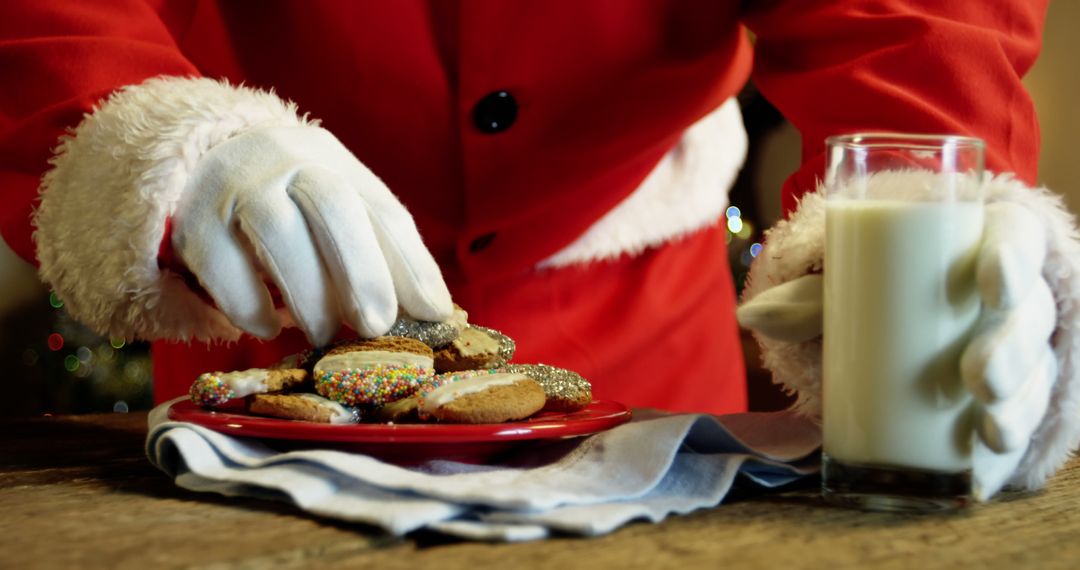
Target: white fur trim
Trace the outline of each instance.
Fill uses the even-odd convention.
[[[787,219],[781,220],[765,232],[763,246],[750,268],[742,294],[742,303],[752,299],[765,290],[802,276],[822,271],[825,237],[825,198],[821,191],[807,194],[802,197],[795,212]],[[821,359],[822,343],[820,337],[800,343],[784,342],[754,333],[761,348],[763,366],[773,373],[773,381],[797,397],[792,409],[806,416],[819,421],[821,410]]]
[[[1042,273],[1054,293],[1058,313],[1056,329],[1052,341],[1059,369],[1049,408],[1033,437],[1031,445],[1010,481],[1010,485],[1029,489],[1041,487],[1049,476],[1061,468],[1080,444],[1080,239],[1075,218],[1067,209],[1061,197],[1044,188],[1030,189],[1009,174],[990,177],[986,187],[986,202],[1008,201],[1031,209],[1047,226],[1048,252]],[[771,287],[823,268],[825,200],[820,187],[818,191],[804,196],[792,216],[766,232],[765,245],[751,269],[743,293],[744,302]],[[772,340],[755,334],[762,348],[764,366],[772,371],[774,380],[798,396],[794,409],[809,417],[819,420],[821,411],[821,338],[796,344]]]
[[[205,78],[155,78],[114,92],[68,136],[62,138],[41,185],[41,203],[34,216],[35,236],[41,278],[63,299],[70,314],[97,331],[114,337],[152,339],[236,339],[240,333],[225,317],[190,291],[178,276],[158,269],[157,258],[167,218],[172,215],[194,165],[213,146],[254,127],[309,125],[307,118],[298,116],[295,105],[266,92]]]
[[[540,268],[563,267],[568,265],[615,259],[624,254],[636,255],[648,248],[660,245],[716,223],[728,206],[728,193],[746,157],[748,141],[737,102],[732,98],[690,127],[679,141],[661,160],[635,191],[591,226],[572,243],[538,264]]]

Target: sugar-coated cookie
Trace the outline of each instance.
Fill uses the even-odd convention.
[[[440,373],[483,369],[501,367],[511,359],[515,350],[515,342],[500,332],[489,328],[473,325],[469,325],[458,338],[435,352],[435,370]]]
[[[457,338],[467,326],[467,313],[459,306],[455,304],[453,314],[445,321],[439,322],[419,321],[404,315],[400,316],[392,326],[387,336],[405,337],[420,341],[433,348],[445,346]]]
[[[190,388],[189,393],[192,401],[200,406],[209,407],[218,406],[232,399],[258,394],[299,389],[310,381],[306,370],[298,369],[260,369],[259,368],[225,373],[217,372],[200,374]]]
[[[324,353],[314,366],[315,389],[321,395],[348,406],[380,406],[409,396],[416,392],[420,384],[433,376],[433,354],[431,348],[416,339],[384,336],[368,340],[358,340],[338,344]]]
[[[248,403],[248,411],[254,414],[278,418],[332,424],[354,424],[360,422],[360,413],[356,408],[348,407],[318,395],[309,393],[298,393],[296,394],[257,394],[251,397]]]
[[[543,390],[538,383],[523,374],[494,371],[474,371],[466,373],[441,375],[421,387],[419,411],[421,417],[432,417],[442,422],[475,424],[498,423],[527,418],[543,408],[546,400]]]
[[[504,371],[521,373],[531,378],[541,385],[546,395],[547,401],[544,407],[544,411],[572,412],[585,408],[592,400],[591,384],[580,375],[572,371],[544,364],[513,364],[503,367]]]

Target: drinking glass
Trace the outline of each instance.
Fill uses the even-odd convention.
[[[972,335],[981,307],[975,283],[975,260],[983,228],[982,180],[985,147],[981,140],[962,136],[895,134],[856,134],[827,138],[826,203],[826,242],[824,268],[823,401],[823,452],[822,493],[829,501],[871,510],[931,511],[958,509],[971,502],[971,453],[974,435],[971,400],[960,379],[960,354]]]

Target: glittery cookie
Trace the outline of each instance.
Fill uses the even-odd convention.
[[[504,367],[505,371],[525,374],[541,385],[547,397],[547,402],[544,408],[545,411],[572,412],[585,408],[592,400],[591,384],[580,375],[572,371],[543,364],[512,364]]]
[[[500,332],[493,329],[470,324],[457,339],[435,352],[435,370],[440,373],[498,367],[504,365],[512,358],[515,348],[514,341]]]
[[[523,374],[494,371],[477,371],[461,374],[441,375],[421,388],[419,411],[421,417],[432,417],[442,422],[475,424],[498,423],[526,418],[543,409],[546,399],[543,390],[538,383]]]
[[[315,394],[305,393],[298,394],[259,394],[252,396],[248,403],[248,411],[253,414],[285,419],[332,424],[352,424],[360,422],[360,412],[355,408],[349,407]]]
[[[232,399],[253,395],[288,390],[297,390],[309,384],[309,376],[306,370],[298,369],[251,369],[226,373],[217,372],[200,374],[190,388],[189,394],[193,402],[201,406],[208,407],[218,406]]]
[[[445,321],[439,322],[421,321],[415,320],[407,316],[400,316],[392,326],[387,336],[405,337],[420,341],[433,348],[445,346],[457,338],[467,326],[467,313],[459,306],[455,304],[453,314]]]
[[[317,392],[321,395],[348,406],[380,406],[409,396],[417,391],[419,384],[433,376],[433,356],[431,348],[418,340],[396,337],[379,337],[374,339],[352,341],[339,344],[326,351],[314,366],[315,386]]]

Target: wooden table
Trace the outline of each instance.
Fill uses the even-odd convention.
[[[1040,493],[1014,493],[958,516],[919,516],[855,512],[822,506],[811,487],[743,499],[719,507],[669,519],[660,524],[632,524],[609,535],[593,539],[563,538],[520,544],[464,543],[426,532],[402,538],[389,537],[372,528],[310,517],[286,505],[185,491],[150,465],[143,455],[146,413],[0,420],[0,568],[334,567],[436,569],[501,567],[536,568],[616,567],[621,569],[674,567],[697,568],[929,568],[933,567],[1080,568],[1080,460],[1075,460]]]

